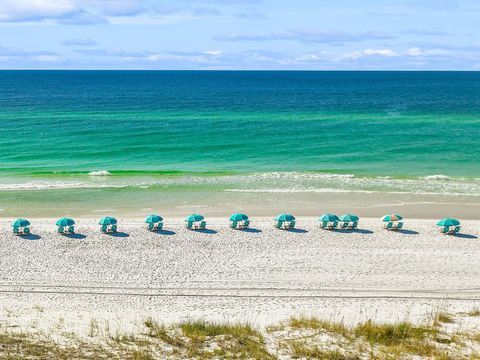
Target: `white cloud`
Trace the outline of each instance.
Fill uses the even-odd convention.
[[[219,56],[223,54],[224,53],[220,50],[208,50],[204,52],[204,54],[214,56]]]
[[[399,56],[396,52],[390,49],[365,49],[364,51],[363,49],[363,54],[370,56],[378,55],[381,56],[390,57]]]
[[[445,56],[450,54],[450,52],[442,49],[423,49],[419,47],[410,47],[405,53],[405,55],[415,57],[439,56]]]
[[[82,10],[72,1],[66,0],[0,0],[0,21],[10,22],[25,21],[36,21],[45,19],[60,18],[77,13]]]
[[[53,54],[55,55],[42,55],[34,56],[33,59],[39,61],[39,62],[54,63],[58,62],[62,60],[62,57],[59,55]]]

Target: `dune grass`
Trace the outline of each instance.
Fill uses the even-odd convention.
[[[0,359],[16,360],[17,359],[56,359],[63,360],[79,358],[89,360],[105,358],[114,358],[114,354],[106,349],[90,344],[81,344],[81,346],[61,346],[52,341],[40,340],[26,334],[0,333]]]
[[[361,360],[361,357],[358,355],[347,355],[337,350],[322,349],[319,345],[307,345],[301,341],[294,341],[290,344],[291,356],[295,359],[309,359],[332,360]]]
[[[417,326],[407,322],[402,322],[395,324],[379,324],[370,320],[366,322],[359,324],[352,330],[356,337],[363,337],[369,344],[378,344],[388,346],[395,346],[409,341],[420,342],[424,341],[427,335],[437,334],[437,329],[432,326]]]
[[[454,317],[450,314],[446,312],[442,311],[435,314],[434,315],[434,321],[433,323],[437,325],[437,326],[443,323],[454,323],[455,321]]]
[[[304,329],[323,330],[327,332],[338,334],[346,338],[351,338],[352,334],[351,329],[346,326],[341,322],[329,321],[316,318],[302,317],[292,317],[289,322],[289,326],[294,329]]]
[[[183,335],[189,339],[188,351],[188,355],[192,357],[201,358],[218,357],[223,358],[262,359],[275,359],[266,349],[263,336],[257,331],[247,324],[228,324],[212,323],[201,321],[187,321],[179,325]],[[212,344],[214,344],[214,350],[210,349]]]
[[[97,320],[91,320],[83,337],[68,336],[62,343],[55,340],[64,335],[60,332],[49,338],[47,334],[30,333],[4,329],[0,329],[0,359],[87,359],[130,359],[134,360],[175,359],[300,359],[349,360],[372,359],[413,359],[454,360],[462,358],[473,360],[480,360],[480,355],[476,355],[480,346],[480,335],[479,331],[461,332],[452,332],[451,327],[442,326],[458,318],[459,314],[438,313],[431,317],[429,322],[417,325],[409,322],[387,323],[378,323],[370,320],[350,326],[340,321],[329,321],[311,317],[295,317],[268,329],[256,329],[248,324],[236,323],[222,323],[191,320],[175,324],[165,325],[151,318],[146,319],[138,330],[127,334],[110,334],[109,327],[102,329]],[[61,331],[53,328],[54,332]],[[463,352],[466,356],[459,356]]]

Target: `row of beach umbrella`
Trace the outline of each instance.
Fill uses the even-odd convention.
[[[360,218],[353,214],[346,214],[339,217],[333,214],[328,213],[319,217],[319,221],[320,227],[327,229],[336,229],[340,221],[343,229],[356,229]],[[291,214],[283,213],[278,215],[274,219],[274,226],[283,229],[291,229],[296,227],[296,218]],[[443,233],[454,234],[459,232],[460,228],[460,221],[452,218],[445,218],[437,222]],[[382,220],[385,224],[385,228],[389,230],[400,230],[403,225],[403,217],[398,214],[385,215]],[[205,217],[200,214],[191,214],[185,218],[187,228],[194,230],[197,229],[204,229],[206,225]],[[229,219],[231,227],[238,229],[247,228],[251,222],[249,218],[246,214],[236,213],[231,215]],[[73,233],[75,222],[72,218],[63,217],[55,221],[60,233]],[[118,220],[113,217],[108,216],[99,220],[98,224],[101,225],[102,232],[116,232]],[[29,228],[31,224],[28,220],[20,218],[11,223],[15,233],[20,234],[26,234],[30,233]],[[159,215],[151,214],[145,220],[149,230],[159,230],[163,228],[163,218]]]

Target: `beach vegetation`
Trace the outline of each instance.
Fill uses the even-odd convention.
[[[256,330],[247,324],[228,324],[212,323],[201,321],[187,321],[179,325],[183,335],[189,339],[188,348],[188,355],[197,358],[232,358],[232,357],[244,359],[274,359],[274,357],[267,351],[263,336]]]
[[[184,346],[184,342],[179,336],[173,335],[168,330],[166,326],[156,321],[151,318],[149,318],[143,322],[148,331],[147,336],[157,339],[167,344],[178,347]]]
[[[417,326],[407,322],[402,322],[395,324],[379,324],[369,320],[369,321],[359,324],[353,329],[353,333],[358,337],[362,337],[371,344],[379,344],[389,346],[401,345],[407,342],[418,341],[423,341],[427,335],[435,334],[437,331],[434,327],[428,326]]]
[[[303,317],[292,317],[289,322],[289,326],[294,329],[304,329],[323,330],[330,333],[334,333],[342,336],[346,338],[350,338],[352,334],[351,333],[351,329],[346,326],[343,322],[332,321],[324,320],[312,317]]]
[[[342,352],[336,349],[335,350],[329,349],[325,349],[317,345],[307,345],[305,342],[296,340],[289,343],[291,353],[290,354],[292,358],[297,359],[308,359],[331,360],[359,360],[362,358],[357,354],[353,354],[349,355]]]
[[[474,309],[467,313],[469,315],[467,316],[476,317],[480,317],[480,308],[475,308],[477,309]]]
[[[451,314],[446,318],[441,314],[432,314],[428,321],[417,324],[405,321],[394,323],[379,323],[371,320],[349,325],[341,321],[335,321],[303,316],[295,317],[268,328],[256,328],[246,323],[226,323],[191,320],[167,325],[148,317],[135,329],[123,334],[119,328],[113,336],[101,326],[99,321],[91,319],[83,335],[69,332],[54,326],[51,333],[43,333],[37,328],[23,329],[13,324],[0,330],[0,359],[66,359],[130,359],[135,360],[176,359],[298,359],[352,360],[369,359],[388,360],[393,359],[452,360],[460,359],[479,360],[480,334],[477,329],[446,327],[439,325],[469,314]]]
[[[437,312],[434,317],[434,323],[438,325],[442,324],[443,323],[454,323],[455,321],[454,317],[450,314],[446,312],[440,311],[442,312]]]

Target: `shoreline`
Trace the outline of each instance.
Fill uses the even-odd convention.
[[[182,218],[191,213],[197,212],[207,217],[226,217],[236,212],[243,212],[252,217],[273,217],[280,213],[287,212],[297,216],[319,216],[326,212],[338,214],[354,213],[362,218],[378,218],[390,213],[398,213],[407,218],[436,219],[447,217],[469,220],[480,220],[480,197],[458,196],[392,195],[330,193],[294,194],[276,194],[260,193],[256,194],[219,192],[191,193],[187,192],[182,195],[177,193],[145,192],[135,192],[127,196],[101,192],[88,194],[88,198],[78,197],[55,191],[56,196],[43,199],[44,195],[33,192],[26,194],[10,194],[0,193],[0,219],[17,218],[58,218],[64,216],[83,218],[99,218],[106,214],[112,216],[128,218],[143,218],[152,213],[158,213],[165,217]]]

